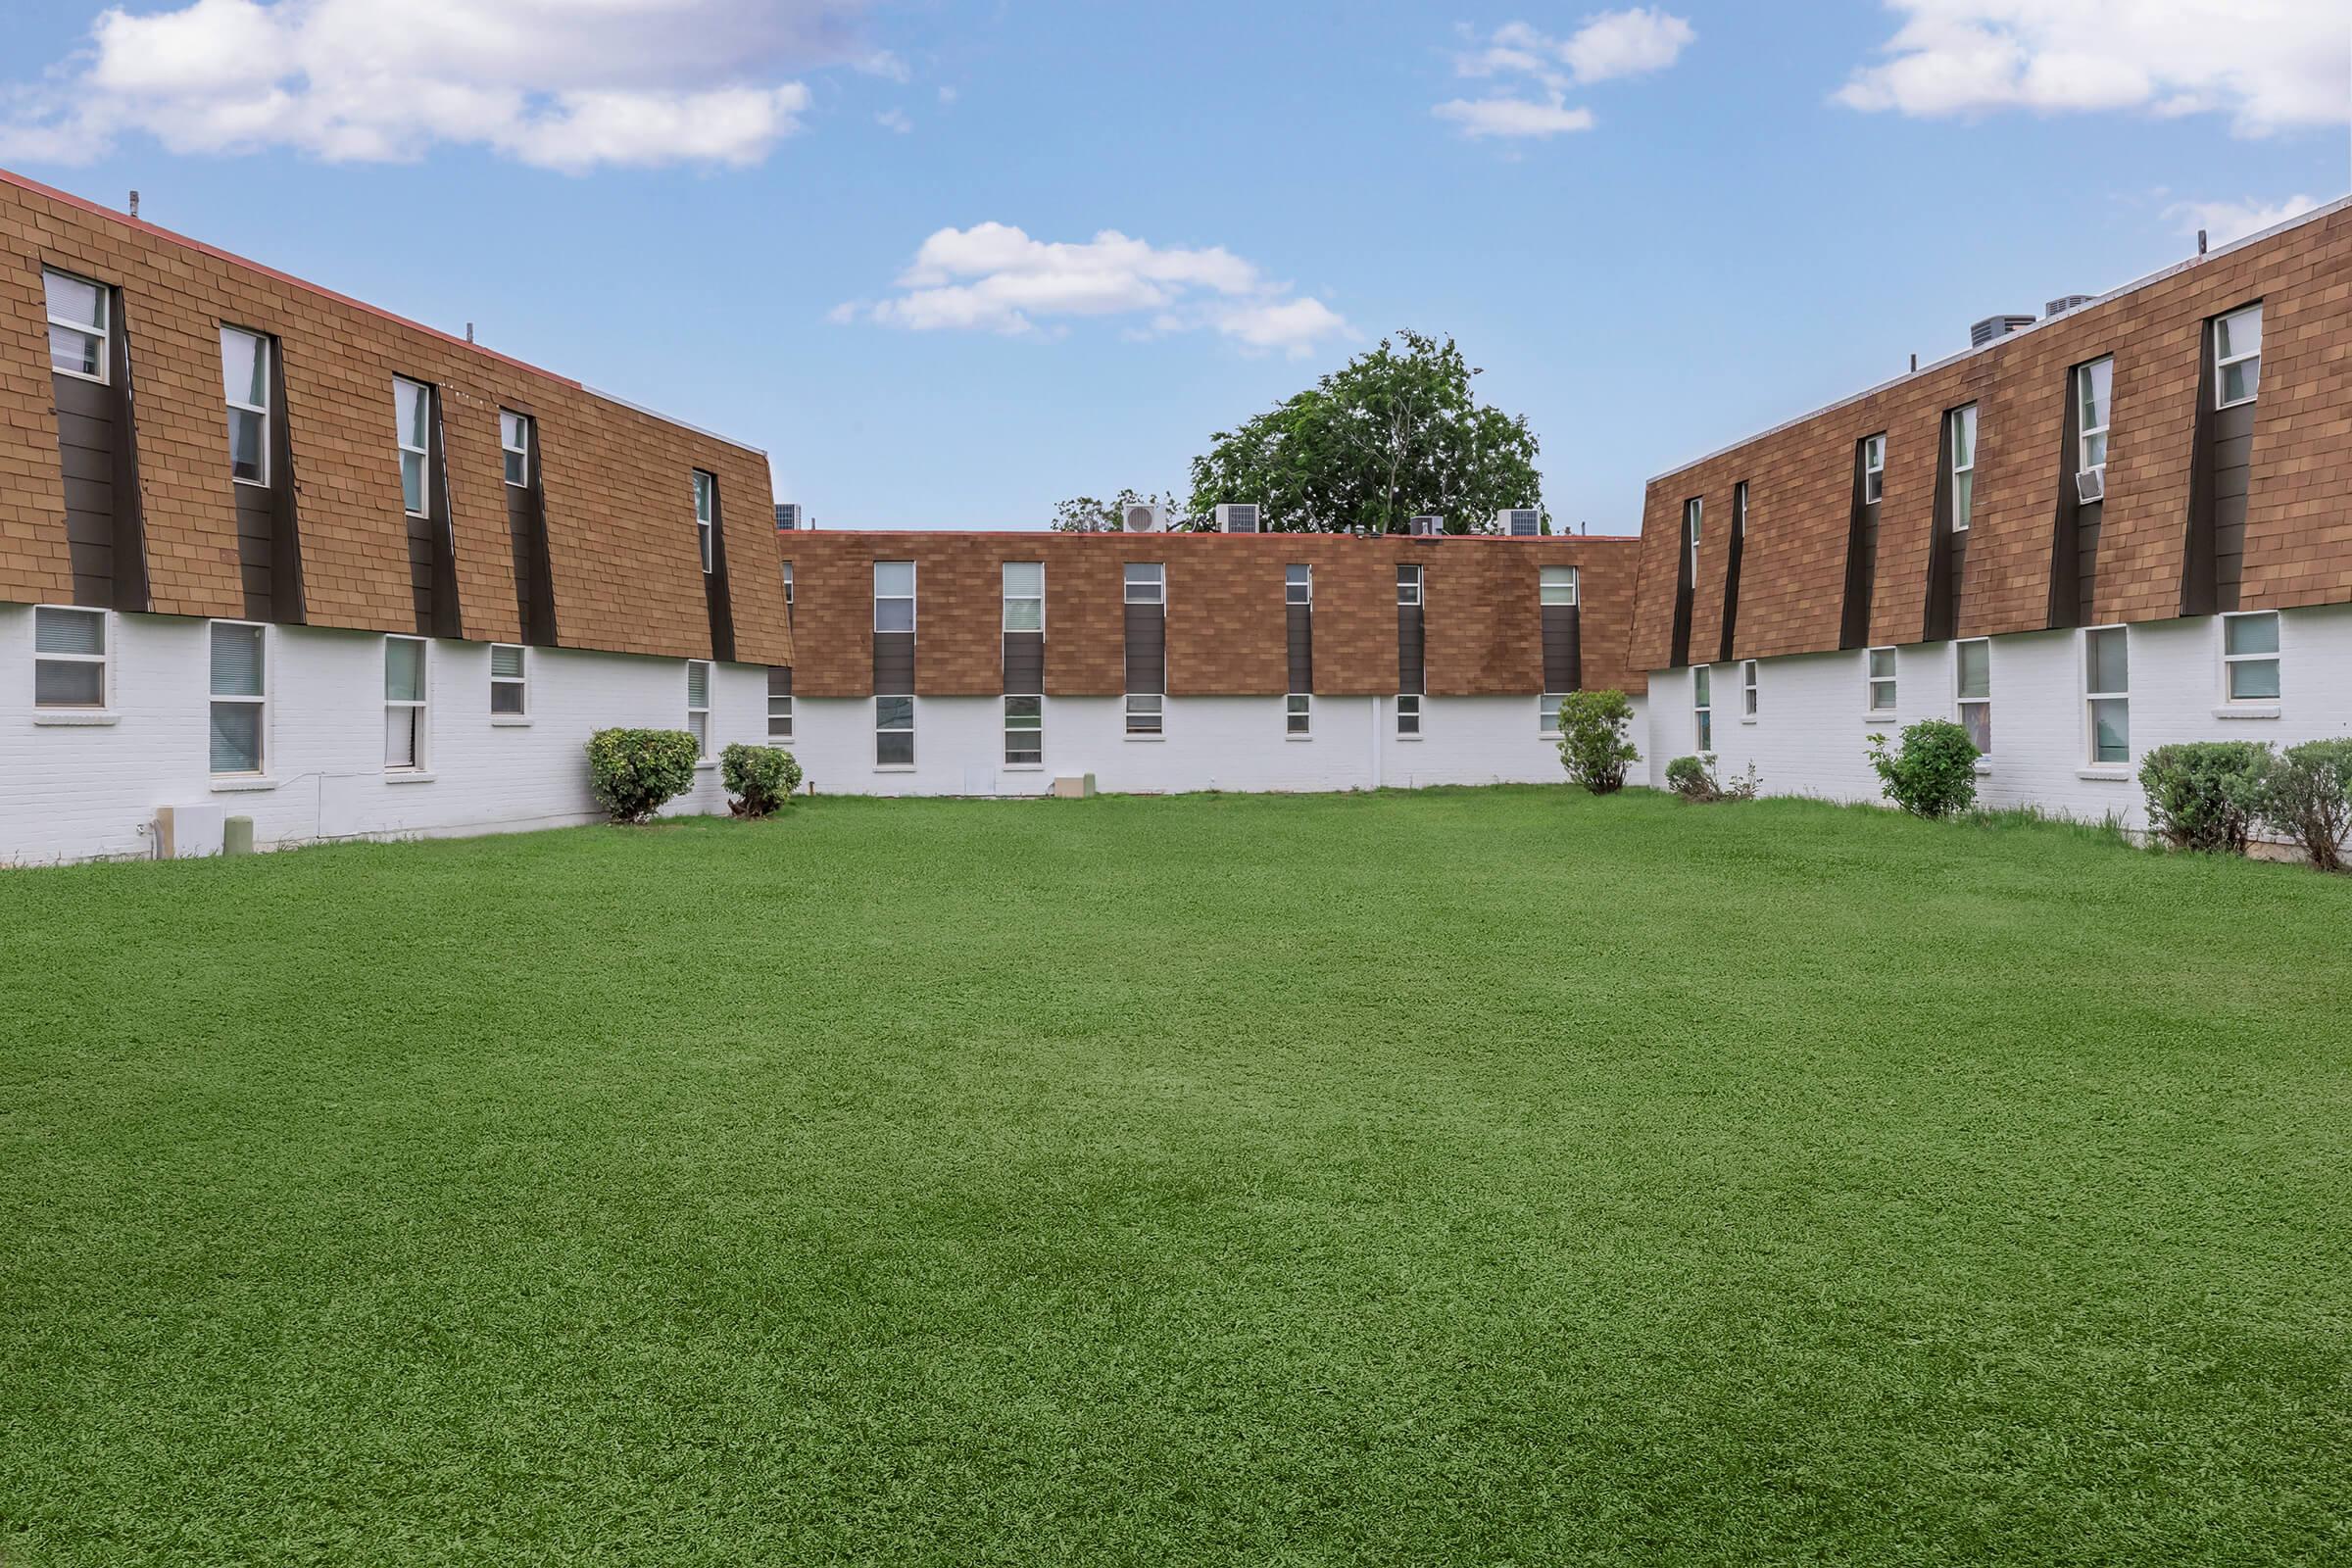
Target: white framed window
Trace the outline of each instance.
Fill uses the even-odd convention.
[[[1004,699],[1004,763],[1008,766],[1037,766],[1042,764],[1042,697],[1037,695],[1008,695]]]
[[[1130,564],[1124,566],[1124,602],[1128,604],[1165,604],[1164,566],[1160,564]]]
[[[1873,718],[1893,714],[1897,708],[1897,665],[1896,651],[1890,647],[1870,648],[1866,654],[1866,713]]]
[[[1686,501],[1684,509],[1684,538],[1687,557],[1684,566],[1686,580],[1694,586],[1697,580],[1697,565],[1703,519],[1703,502],[1701,498],[1690,498]]]
[[[1743,541],[1747,524],[1748,503],[1748,482],[1743,480],[1735,484],[1734,497],[1734,516],[1733,523],[1735,540]]]
[[[698,760],[708,760],[711,756],[710,739],[710,662],[703,661],[688,661],[686,664],[686,703],[687,730],[695,738]]]
[[[1424,602],[1423,568],[1418,564],[1398,564],[1396,571],[1397,604],[1401,607],[1421,607]]]
[[[1755,722],[1759,715],[1759,672],[1757,661],[1749,660],[1741,662],[1742,718],[1745,722]]]
[[[2224,409],[2255,400],[2258,388],[2262,336],[2262,306],[2258,303],[2219,318],[2215,326],[2215,345],[2217,407]]]
[[[1540,568],[1540,605],[1544,606],[1558,606],[1573,607],[1578,604],[1579,586],[1578,568],[1572,565],[1546,565]]]
[[[2121,625],[2086,630],[2083,637],[2083,673],[2090,761],[2095,764],[2122,764],[2130,762],[2129,677],[2129,631]]]
[[[912,561],[875,562],[873,570],[874,631],[882,633],[912,633],[915,629],[916,567]]]
[[[1041,563],[1007,563],[1003,564],[1003,630],[1009,632],[1042,632],[1044,628],[1045,565]]]
[[[529,416],[502,409],[499,415],[505,484],[523,488],[528,484],[530,448],[534,422]]]
[[[43,280],[51,364],[53,370],[102,383],[108,380],[109,353],[109,318],[112,291],[109,286],[67,273],[44,270]]]
[[[1156,736],[1163,733],[1163,719],[1164,698],[1159,694],[1129,693],[1125,697],[1125,731],[1129,736],[1146,735]]]
[[[784,592],[784,600],[789,613],[794,604],[794,566],[792,562],[784,562],[781,568]]]
[[[1947,413],[1947,442],[1950,458],[1951,527],[1954,532],[1965,532],[1971,527],[1973,509],[1973,480],[1977,427],[1977,405],[1971,404]]]
[[[1287,737],[1295,738],[1308,737],[1311,733],[1312,699],[1310,694],[1291,693],[1285,697],[1285,732]]]
[[[793,741],[794,705],[790,685],[790,669],[771,666],[768,671],[767,702],[767,738],[771,744]]]
[[[914,697],[902,694],[875,697],[876,763],[876,768],[906,768],[914,766]]]
[[[1291,564],[1286,566],[1285,597],[1286,606],[1312,606],[1312,570],[1309,564]]]
[[[211,773],[218,776],[260,775],[266,770],[267,700],[266,627],[250,622],[213,621],[209,626],[209,749]]]
[[[1560,711],[1567,693],[1545,693],[1539,697],[1539,734],[1545,738],[1556,738],[1560,732]]]
[[[34,706],[41,709],[104,710],[108,705],[110,680],[108,613],[105,610],[42,606],[33,610]]]
[[[385,767],[387,771],[422,771],[426,765],[428,745],[428,658],[425,640],[407,636],[387,636],[384,649]]]
[[[405,512],[413,517],[429,515],[428,458],[432,400],[427,386],[396,375],[394,379],[398,451]]]
[[[2078,430],[2078,472],[2086,473],[2103,469],[2106,465],[2110,422],[2113,360],[2111,356],[2079,367],[2076,372],[2076,387]]]
[[[1876,504],[1882,500],[1886,439],[1883,433],[1867,437],[1862,444],[1864,500],[1866,504]]]
[[[692,474],[692,488],[695,512],[699,559],[702,571],[708,575],[715,570],[715,529],[716,484],[715,476],[705,470],[695,469]]]
[[[1991,707],[1990,645],[1987,639],[1970,639],[1955,643],[1955,688],[1959,720],[1980,755],[1988,756],[1991,750]]]
[[[492,644],[490,648],[490,710],[494,715],[518,716],[527,714],[527,650],[521,645]]]
[[[2279,699],[2281,666],[2279,614],[2276,611],[2225,614],[2222,618],[2225,700],[2230,703],[2271,703]]]
[[[1396,728],[1398,738],[1417,738],[1421,735],[1422,698],[1420,694],[1406,693],[1397,695],[1396,710]]]
[[[220,334],[231,472],[233,481],[265,486],[270,482],[270,339],[236,327],[222,326]]]
[[[1692,667],[1693,727],[1695,751],[1703,756],[1713,754],[1712,732],[1711,667],[1703,664]]]

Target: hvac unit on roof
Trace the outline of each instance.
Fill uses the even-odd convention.
[[[1512,537],[1539,537],[1542,532],[1540,509],[1522,508],[1498,512],[1495,516],[1496,532]]]
[[[1996,339],[2034,324],[2034,318],[2027,315],[2004,314],[1984,318],[1972,324],[1970,330],[1971,348],[1980,348]]]
[[[1230,504],[1214,507],[1214,523],[1217,531],[1231,533],[1256,533],[1261,531],[1260,508],[1253,504]]]
[[[1415,536],[1435,537],[1444,535],[1444,517],[1439,514],[1417,514],[1408,518],[1408,534]]]
[[[1122,530],[1129,533],[1149,533],[1164,530],[1166,523],[1166,508],[1156,505],[1139,502],[1126,504],[1122,509],[1121,523]]]
[[[798,530],[801,525],[801,509],[798,504],[778,503],[773,506],[775,524],[779,530]]]
[[[2079,503],[2085,505],[2103,501],[2104,485],[2104,465],[2079,471],[2076,476]]]

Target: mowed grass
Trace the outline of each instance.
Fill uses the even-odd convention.
[[[2134,854],[2062,828],[1936,826],[1794,801],[1720,808],[1524,789],[1347,797],[800,803],[788,817],[0,875],[0,1556],[17,1565],[159,1563],[742,1563],[2317,1564],[2352,1561],[2351,882],[2295,868]]]

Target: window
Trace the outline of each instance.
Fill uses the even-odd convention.
[[[258,775],[264,772],[267,694],[265,628],[259,624],[217,621],[210,624],[210,771],[216,775]]]
[[[1712,754],[1711,667],[1701,664],[1692,669],[1692,684],[1695,750],[1702,755]]]
[[[911,767],[914,762],[914,698],[910,695],[879,696],[875,699],[876,744],[876,767]]]
[[[2090,759],[2093,763],[2128,763],[2130,760],[2128,632],[2121,626],[2090,629],[2084,636],[2085,689],[2090,734]]]
[[[221,327],[220,334],[232,479],[261,486],[269,484],[269,420],[270,394],[270,339],[233,327]]]
[[[2215,337],[2217,408],[2226,408],[2256,399],[2259,378],[2262,327],[2262,307],[2258,304],[2222,318],[2216,322]]]
[[[768,671],[767,706],[767,737],[771,744],[792,741],[793,737],[793,698],[790,688],[790,669],[772,666]]]
[[[1311,735],[1311,698],[1309,694],[1293,693],[1285,696],[1286,737],[1303,737]]]
[[[2226,699],[2232,703],[2276,701],[2280,695],[2279,617],[2276,611],[2223,615],[2225,682]]]
[[[1736,484],[1734,494],[1734,539],[1743,542],[1746,528],[1748,508],[1748,481],[1740,481]]]
[[[1042,632],[1044,628],[1044,590],[1045,568],[1042,563],[1005,563],[1003,567],[1004,630],[1009,632]]]
[[[874,631],[912,633],[915,628],[915,563],[900,561],[874,563]]]
[[[384,678],[385,728],[385,766],[388,771],[415,771],[423,769],[426,760],[427,712],[426,644],[421,639],[394,635],[385,640]]]
[[[2077,369],[2077,412],[2079,431],[2078,471],[2086,472],[2102,468],[2106,463],[2110,415],[2113,361],[2111,356],[2081,367]]]
[[[500,715],[524,715],[527,711],[526,669],[526,650],[520,645],[493,644],[490,649],[490,712]]]
[[[509,486],[522,487],[528,485],[530,442],[533,422],[529,416],[507,410],[500,410],[501,444],[503,449],[505,481]]]
[[[687,728],[696,741],[698,760],[707,760],[710,758],[710,663],[704,661],[688,661],[686,666],[686,697]]]
[[[1742,716],[1744,721],[1752,722],[1759,716],[1759,674],[1757,661],[1749,660],[1742,662],[1741,671],[1742,701]]]
[[[702,571],[710,575],[714,569],[715,476],[706,471],[697,469],[693,471],[692,480],[699,556]]]
[[[1702,522],[1703,504],[1701,498],[1692,498],[1686,501],[1684,511],[1684,529],[1686,553],[1685,575],[1688,582],[1695,584],[1697,577],[1697,564]]]
[[[1866,438],[1863,444],[1864,497],[1865,504],[1877,504],[1883,497],[1883,480],[1886,451],[1886,438],[1883,433]]]
[[[1991,748],[1990,658],[1988,640],[1973,639],[1955,644],[1957,700],[1960,722],[1980,755],[1990,755]]]
[[[1947,443],[1950,456],[1951,527],[1954,532],[1965,532],[1971,527],[1973,508],[1973,476],[1977,422],[1977,407],[1972,404],[1947,414]]]
[[[1034,766],[1042,764],[1042,696],[1030,695],[1004,697],[1004,761],[1007,766]]]
[[[1555,737],[1560,733],[1560,715],[1561,708],[1567,693],[1545,693],[1539,698],[1539,734],[1546,738]]]
[[[794,567],[792,563],[786,562],[781,564],[784,590],[784,598],[789,612],[794,606]]]
[[[1396,700],[1396,734],[1400,737],[1419,737],[1421,730],[1421,711],[1422,700],[1420,694],[1399,694]]]
[[[1146,735],[1156,736],[1162,733],[1163,706],[1164,698],[1157,694],[1128,694],[1125,698],[1125,728],[1128,735]]]
[[[43,276],[52,369],[102,382],[108,378],[109,287],[64,273],[44,270]]]
[[[1164,604],[1164,566],[1157,564],[1128,564],[1125,567],[1125,604]]]
[[[1578,568],[1571,565],[1547,565],[1540,568],[1540,605],[1574,607],[1578,602]]]
[[[34,707],[53,709],[104,709],[108,701],[107,612],[101,610],[38,607],[33,612],[34,653]]]
[[[1896,654],[1892,647],[1868,649],[1866,656],[1866,708],[1868,715],[1877,716],[1893,713],[1897,706]]]
[[[1396,569],[1397,604],[1401,607],[1420,607],[1423,603],[1423,568],[1417,564],[1400,564]]]
[[[405,511],[412,516],[428,516],[427,461],[431,399],[428,387],[400,377],[395,377],[397,435]]]
[[[1304,564],[1291,564],[1286,567],[1285,602],[1287,606],[1312,606],[1312,589],[1311,566]]]

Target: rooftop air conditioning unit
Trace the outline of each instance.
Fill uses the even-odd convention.
[[[1509,537],[1537,537],[1542,533],[1541,513],[1537,508],[1508,509],[1495,514],[1496,531]]]
[[[1231,533],[1257,533],[1261,531],[1260,508],[1253,504],[1230,504],[1214,507],[1214,519],[1216,531]]]
[[[1418,514],[1408,518],[1408,533],[1414,536],[1439,537],[1445,533],[1444,516],[1437,514]]]
[[[780,530],[795,530],[801,527],[801,509],[798,504],[778,503],[774,507],[775,525]]]
[[[1163,507],[1146,503],[1130,503],[1123,507],[1121,524],[1123,531],[1130,533],[1146,533],[1161,531],[1166,527],[1166,513]]]
[[[1980,348],[2000,337],[2034,324],[2035,318],[2028,315],[2005,314],[1986,318],[1972,324],[1970,331],[1971,348]]]
[[[2082,294],[2070,294],[2046,301],[2044,314],[2046,318],[2055,317],[2080,306],[2091,303],[2094,297]]]
[[[2079,503],[2085,505],[2103,501],[2104,485],[2104,465],[2087,469],[2079,471],[2076,476]]]

